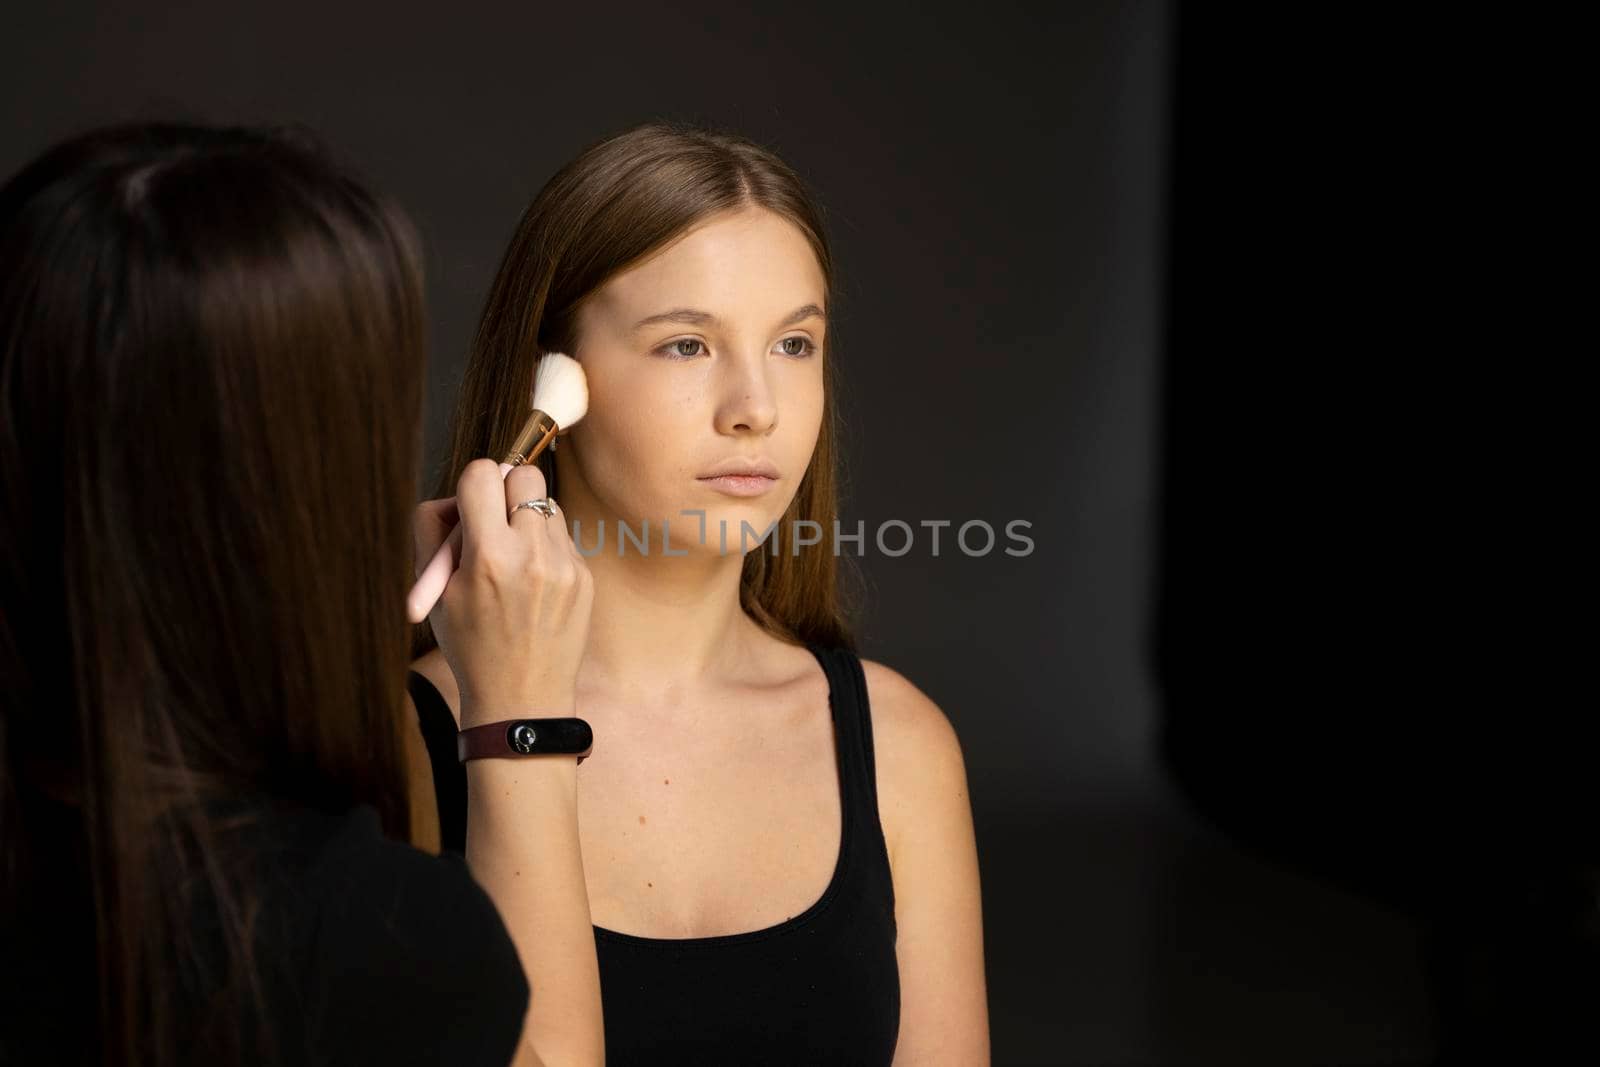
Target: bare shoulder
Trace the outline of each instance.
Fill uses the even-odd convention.
[[[898,847],[907,837],[911,817],[967,804],[967,786],[964,759],[957,732],[943,709],[901,673],[879,662],[862,659],[862,665],[867,684],[871,714],[881,822],[893,862]]]
[[[882,663],[862,659],[871,707],[875,749],[880,762],[920,768],[923,773],[949,769],[952,762],[959,765],[962,759],[958,736],[946,713],[918,687],[901,673]]]
[[[980,878],[974,823],[961,747],[946,712],[901,674],[881,664],[864,662],[879,765],[879,811],[889,852],[896,923],[896,950],[902,995],[900,1036],[895,1063],[990,1064]]]

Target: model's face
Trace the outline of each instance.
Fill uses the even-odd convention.
[[[748,548],[783,513],[795,494],[817,443],[823,408],[824,280],[815,256],[801,231],[771,211],[749,208],[716,215],[658,254],[613,278],[579,309],[577,358],[585,369],[589,391],[588,415],[571,431],[571,463],[601,513],[634,525],[649,521],[652,554],[659,554],[662,519],[671,521],[672,550],[719,552],[719,522],[726,522],[728,553],[738,554],[741,522],[749,523]],[[771,482],[719,483],[705,480],[719,465],[742,460],[765,461],[777,472]],[[700,520],[684,509],[705,510],[705,546],[699,545]]]

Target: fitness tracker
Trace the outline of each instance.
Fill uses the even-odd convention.
[[[591,752],[593,740],[592,728],[585,720],[575,717],[557,717],[508,720],[471,727],[458,732],[458,757],[461,762],[478,758],[535,756],[556,754],[577,755],[579,765]]]

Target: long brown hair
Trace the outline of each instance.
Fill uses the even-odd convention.
[[[856,585],[841,589],[839,558],[831,549],[840,483],[840,416],[836,398],[837,275],[820,205],[797,173],[772,151],[733,132],[678,122],[652,120],[588,146],[549,180],[522,216],[493,281],[470,352],[452,420],[450,451],[432,495],[450,497],[464,467],[475,458],[502,455],[525,419],[535,366],[542,353],[576,351],[578,314],[584,300],[617,275],[713,214],[745,206],[760,206],[785,218],[803,232],[823,274],[830,327],[824,358],[824,409],[819,436],[808,470],[777,529],[777,554],[766,545],[745,555],[740,598],[745,611],[767,631],[787,641],[854,647],[851,618]],[[816,522],[824,533],[822,544],[793,555],[790,539],[799,519]],[[552,495],[560,497],[555,458],[547,450],[538,460]],[[436,644],[426,621],[414,632],[413,655],[421,655]]]
[[[100,1059],[127,1064],[241,1058],[227,1023],[194,1016],[174,986],[186,967],[207,956],[192,910],[204,899],[222,929],[224,973],[251,1000],[251,922],[257,906],[247,833],[251,813],[280,805],[334,812],[370,803],[392,837],[409,833],[398,734],[406,659],[404,598],[411,574],[410,517],[418,459],[424,325],[416,239],[402,216],[335,165],[303,133],[144,124],[97,131],[50,150],[0,188],[0,669],[0,915],[39,921],[93,929],[69,973],[99,976],[85,1007],[98,1002]]]

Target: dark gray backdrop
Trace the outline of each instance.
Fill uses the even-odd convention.
[[[776,148],[814,185],[830,214],[844,284],[835,340],[844,368],[849,478],[845,520],[1031,521],[1032,556],[966,558],[950,542],[931,558],[925,529],[902,559],[869,548],[861,563],[871,587],[864,651],[909,675],[951,715],[966,749],[982,861],[992,1028],[996,1063],[1389,1062],[1427,1047],[1414,947],[1406,926],[1369,905],[1248,857],[1186,813],[1152,755],[1153,700],[1146,655],[1155,461],[1170,10],[1148,3],[988,5],[939,12],[916,6],[555,5],[434,5],[424,14],[385,5],[279,3],[245,12],[207,4],[10,6],[0,36],[0,168],[8,173],[49,142],[85,126],[134,117],[304,121],[408,207],[427,241],[432,334],[427,458],[440,458],[445,416],[483,293],[516,219],[544,180],[585,143],[649,116],[730,125]]]

